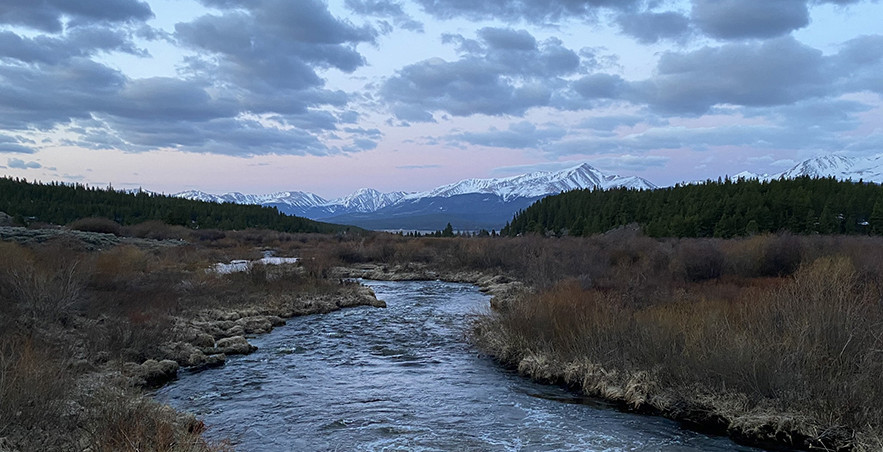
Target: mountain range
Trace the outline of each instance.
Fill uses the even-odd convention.
[[[555,172],[538,172],[503,178],[481,179],[467,179],[423,192],[410,193],[402,192],[383,193],[369,188],[363,188],[345,197],[328,200],[312,193],[300,191],[288,191],[259,195],[244,194],[236,192],[217,195],[195,190],[178,193],[173,196],[212,202],[225,202],[273,206],[284,213],[332,223],[350,224],[370,229],[403,230],[441,230],[449,221],[458,230],[499,229],[519,210],[523,209],[542,197],[576,189],[625,187],[637,189],[653,189],[655,185],[640,177],[609,174],[585,164]]]
[[[748,179],[771,180],[782,178],[790,179],[803,176],[816,177],[833,177],[840,180],[847,180],[877,183],[883,183],[883,154],[867,157],[849,157],[837,154],[829,154],[806,160],[801,162],[784,172],[775,174],[758,174],[746,171],[737,174],[732,178],[739,179]]]
[[[309,192],[289,191],[258,195],[243,194],[236,192],[217,195],[194,190],[179,193],[174,196],[205,201],[273,206],[284,213],[332,223],[349,224],[375,230],[441,230],[449,221],[457,230],[500,229],[518,212],[542,197],[576,189],[607,188],[623,187],[637,189],[655,189],[656,185],[640,177],[608,174],[587,164],[577,166],[556,172],[537,172],[503,178],[481,179],[467,179],[423,192],[409,193],[400,191],[384,193],[368,188],[361,189],[345,197],[329,200]],[[883,154],[866,158],[829,154],[801,162],[787,171],[773,175],[742,172],[732,177],[766,180],[804,176],[817,177],[834,177],[839,179],[883,183]]]

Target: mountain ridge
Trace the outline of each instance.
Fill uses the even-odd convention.
[[[542,171],[507,177],[482,179],[474,178],[440,186],[428,191],[410,193],[398,191],[384,193],[370,188],[362,188],[349,195],[329,200],[308,192],[298,191],[284,191],[261,195],[248,195],[237,192],[216,195],[194,190],[178,193],[173,196],[206,201],[273,206],[285,213],[315,219],[329,220],[351,224],[391,225],[398,221],[405,229],[418,225],[422,228],[426,226],[426,218],[439,218],[456,212],[455,220],[473,227],[499,228],[518,210],[545,196],[575,189],[625,187],[639,189],[653,189],[655,185],[640,177],[609,174],[585,163],[559,171]],[[469,203],[475,203],[471,210]],[[425,220],[416,221],[418,217]]]
[[[216,195],[194,190],[178,193],[173,196],[206,201],[272,206],[284,213],[318,220],[349,224],[375,229],[427,229],[433,221],[443,222],[434,228],[442,228],[444,217],[463,225],[463,229],[499,229],[519,210],[546,196],[576,189],[610,188],[655,189],[656,185],[642,177],[610,174],[584,163],[558,171],[541,171],[500,178],[471,178],[440,186],[430,190],[412,193],[397,191],[384,193],[370,188],[362,188],[348,195],[330,200],[305,191],[284,191],[260,195],[250,195],[234,192]],[[849,157],[835,153],[804,160],[784,172],[771,175],[742,171],[731,178],[767,180],[805,176],[816,177],[835,177],[836,179],[883,183],[883,154],[867,157]]]

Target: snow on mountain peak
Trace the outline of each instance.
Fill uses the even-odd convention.
[[[641,178],[632,176],[628,177],[607,174],[586,163],[556,172],[543,171],[501,178],[481,179],[468,179],[439,187],[430,191],[407,195],[408,200],[429,197],[448,197],[462,194],[479,193],[495,194],[507,201],[519,197],[538,197],[576,189],[595,188],[610,188],[624,186],[629,188],[642,189],[656,188],[653,184]]]
[[[803,176],[816,177],[833,177],[843,180],[847,180],[883,183],[883,154],[870,157],[848,157],[837,154],[829,154],[803,161],[780,175],[786,178],[791,178]]]
[[[383,193],[371,188],[362,188],[347,196],[328,201],[324,205],[330,207],[341,206],[348,210],[354,210],[358,212],[372,212],[395,203],[405,196],[406,192],[397,192]]]
[[[308,192],[288,191],[259,195],[251,195],[235,192],[216,195],[194,190],[177,193],[177,197],[214,202],[228,202],[242,204],[274,205],[286,212],[309,216],[315,218],[324,218],[347,213],[370,213],[399,203],[404,200],[410,201],[436,197],[448,198],[456,195],[473,194],[486,194],[499,196],[506,202],[522,198],[536,198],[576,189],[624,187],[638,189],[652,189],[656,186],[642,178],[633,176],[627,177],[605,173],[585,163],[556,172],[546,171],[501,178],[481,179],[468,179],[442,186],[426,192],[418,193],[395,192],[383,193],[371,188],[362,188],[349,195],[331,200],[327,200]]]

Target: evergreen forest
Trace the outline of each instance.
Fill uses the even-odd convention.
[[[588,236],[631,224],[638,224],[646,235],[654,237],[717,237],[726,238],[771,232],[788,231],[797,234],[883,234],[883,185],[832,179],[801,177],[794,179],[781,179],[768,181],[727,179],[651,190],[616,189],[604,190],[576,190],[544,198],[517,214],[500,233],[511,236],[529,233],[553,235]]]
[[[0,178],[0,212],[4,212],[16,219],[18,224],[44,223],[64,225],[79,219],[93,217],[106,218],[123,225],[130,225],[152,220],[157,220],[172,225],[179,225],[195,229],[240,230],[250,228],[264,228],[284,232],[336,233],[356,228],[319,222],[300,217],[285,215],[273,207],[227,203],[216,203],[190,200],[140,191],[132,193],[114,190],[110,187],[103,189],[77,184],[69,185],[56,182],[45,184],[10,178]]]

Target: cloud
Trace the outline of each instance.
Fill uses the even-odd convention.
[[[0,58],[5,58],[29,64],[34,63],[56,64],[74,57],[89,57],[101,51],[107,52],[116,51],[138,55],[144,53],[132,43],[127,32],[100,27],[87,29],[74,29],[64,38],[56,38],[41,36],[34,38],[26,38],[9,31],[0,31]]]
[[[405,12],[400,2],[388,0],[345,0],[346,7],[358,14],[365,16],[383,17],[392,19],[397,26],[404,29],[417,32],[424,32],[423,24],[415,20]]]
[[[883,35],[871,35],[858,37],[843,44],[837,54],[830,58],[830,66],[836,73],[839,79],[840,90],[846,92],[855,92],[865,90],[872,91],[883,95],[883,79],[880,75],[883,71]]]
[[[360,43],[373,43],[377,34],[374,29],[335,18],[321,0],[288,1],[278,0],[204,0],[215,12],[177,25],[174,35],[153,33],[144,21],[153,16],[147,3],[128,0],[97,0],[89,2],[46,0],[16,2],[12,11],[0,12],[0,23],[30,26],[45,34],[21,34],[0,28],[0,130],[56,130],[77,135],[60,141],[90,148],[136,152],[162,148],[236,155],[277,154],[331,154],[344,151],[357,152],[373,146],[364,140],[342,150],[323,145],[320,135],[352,117],[346,109],[350,94],[326,88],[320,71],[333,70],[352,72],[366,63],[355,47]],[[138,56],[147,54],[132,41],[134,36],[163,39],[196,52],[185,60],[180,77],[132,78],[100,61],[103,54],[121,52]],[[20,143],[6,142],[1,145],[6,152],[32,152]],[[63,21],[62,29],[52,21]]]
[[[542,0],[496,1],[447,0],[416,0],[426,12],[438,18],[447,19],[458,17],[465,17],[471,19],[495,19],[510,22],[522,21],[541,24],[572,18],[578,20],[594,20],[598,14],[607,10],[624,11],[630,11],[639,7],[643,2],[639,0]]]
[[[20,169],[37,169],[42,167],[42,165],[36,162],[31,161],[27,162],[16,158],[9,158],[7,164],[9,168]]]
[[[684,41],[691,32],[690,20],[681,14],[674,12],[655,13],[651,12],[640,12],[642,13],[621,14],[616,20],[623,33],[633,37],[642,43],[647,44],[655,43],[661,40]]]
[[[809,24],[809,10],[805,1],[785,0],[692,0],[691,16],[697,27],[711,37],[722,39],[769,38],[785,35]]]
[[[828,95],[831,88],[829,84],[832,80],[825,67],[825,60],[821,52],[798,42],[790,36],[761,42],[732,44],[716,47],[706,47],[687,53],[668,52],[662,55],[657,65],[656,75],[651,79],[630,84],[626,97],[635,102],[648,104],[656,111],[684,114],[703,114],[713,106],[725,104],[748,106],[771,106],[792,103],[805,98]]]
[[[784,127],[800,130],[817,130],[831,133],[854,130],[860,126],[861,122],[855,115],[871,110],[872,106],[860,102],[840,99],[812,99],[792,104],[772,108],[754,109],[744,109],[746,116],[762,116]]]
[[[611,132],[620,127],[632,127],[641,123],[645,123],[655,126],[662,126],[667,125],[667,121],[655,117],[651,115],[615,115],[611,116],[602,116],[586,118],[577,125],[578,128],[590,129],[599,132]]]
[[[36,152],[31,147],[21,144],[22,140],[12,137],[6,135],[0,134],[0,153],[13,153],[30,154]]]
[[[64,19],[69,18],[69,26],[77,26],[82,23],[103,22],[115,23],[144,21],[153,17],[153,13],[147,3],[136,0],[97,0],[81,1],[59,0],[4,0],[4,7],[0,9],[0,24],[5,24],[23,26],[50,33],[60,33],[64,27]]]
[[[539,44],[527,31],[495,28],[483,28],[478,31],[479,40],[467,39],[459,35],[446,35],[446,42],[455,44],[462,55],[457,61],[434,58],[406,66],[382,85],[380,92],[398,119],[409,121],[433,121],[433,112],[440,111],[456,116],[469,116],[475,114],[498,115],[520,115],[530,108],[549,104],[554,88],[566,84],[561,77],[575,73],[579,68],[579,58],[576,53],[564,47],[559,39],[550,39]]]
[[[534,124],[524,121],[518,123],[510,124],[507,130],[498,130],[494,128],[486,132],[466,132],[449,135],[448,139],[455,142],[464,142],[474,145],[519,149],[538,148],[545,144],[562,138],[567,132],[563,129],[555,126],[539,130]]]

